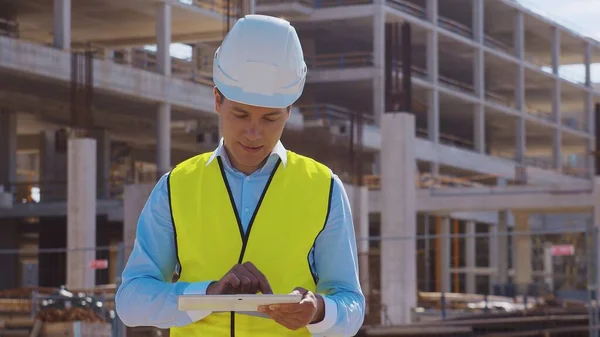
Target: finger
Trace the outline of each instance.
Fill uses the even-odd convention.
[[[256,294],[259,290],[259,284],[260,282],[258,278],[244,267],[240,269],[240,273],[243,275],[248,279],[248,293]]]
[[[307,295],[309,291],[309,290],[306,289],[301,287],[296,287],[292,292],[292,294],[298,294],[303,296],[303,297]]]
[[[269,283],[265,275],[257,269],[255,265],[250,262],[245,262],[244,264],[245,268],[257,278],[259,282],[258,287],[263,294],[272,294],[273,292]]]
[[[224,291],[228,291],[225,293],[233,293],[233,292],[240,287],[241,281],[235,273],[230,273],[225,276],[224,281],[223,283],[225,287]]]
[[[295,313],[302,312],[304,309],[304,305],[296,304],[271,304],[273,305],[269,305],[269,309],[283,313]]]
[[[238,290],[238,292],[243,294],[250,293],[251,293],[251,287],[252,283],[251,279],[247,276],[243,274],[238,274],[240,275],[237,275],[241,282],[240,281],[240,286]]]
[[[283,313],[276,311],[269,311],[267,314],[275,321],[289,329],[294,330],[300,328],[305,325],[303,321],[302,315],[292,315]]]
[[[258,292],[259,288],[258,289],[259,281],[254,274],[248,271],[244,266],[240,266],[240,268],[235,270],[236,274],[242,281],[242,286],[240,290],[243,293],[249,293],[254,294]]]

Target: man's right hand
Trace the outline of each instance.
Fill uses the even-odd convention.
[[[263,294],[272,294],[272,290],[265,276],[250,262],[244,262],[246,263],[234,265],[219,281],[211,283],[207,289],[206,294],[209,295],[232,294],[255,294],[260,291]]]

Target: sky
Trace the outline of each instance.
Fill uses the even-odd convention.
[[[531,10],[549,18],[585,36],[600,40],[600,25],[597,23],[600,16],[600,0],[516,0],[520,3]],[[174,42],[170,49],[171,55],[176,58],[187,59],[191,59],[191,47]],[[585,71],[584,66],[574,65],[561,67],[560,73],[570,78],[574,77],[583,80]],[[600,83],[600,64],[594,64],[592,67],[592,82]],[[156,46],[145,46],[150,50],[155,50]],[[191,3],[191,0],[178,0],[183,3]]]
[[[520,3],[531,10],[551,19],[575,31],[584,36],[591,37],[600,41],[600,26],[597,22],[600,15],[600,0],[516,0]],[[570,78],[574,77],[583,81],[585,74],[585,69],[583,66],[574,65],[570,66],[563,66],[558,72]],[[600,83],[600,64],[593,64],[591,74],[592,82],[596,83]]]

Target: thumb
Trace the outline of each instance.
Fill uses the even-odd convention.
[[[308,290],[304,288],[300,287],[295,287],[291,294],[295,294],[302,295],[303,298],[308,292]]]

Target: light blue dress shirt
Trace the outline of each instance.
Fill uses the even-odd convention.
[[[204,294],[210,281],[194,283],[182,282],[171,283],[172,276],[177,267],[177,262],[166,180],[168,172],[156,184],[139,217],[134,247],[122,275],[122,283],[116,294],[116,311],[126,326],[153,326],[161,328],[184,326],[202,319],[212,313],[201,311],[178,311],[177,306],[177,296],[183,294]],[[325,317],[323,321],[307,326],[313,336],[352,336],[356,334],[363,322],[365,310],[365,299],[360,288],[355,234],[349,201],[342,183],[335,174],[330,214],[325,227],[317,239],[310,255],[311,266],[318,278],[317,291],[323,295],[325,302]],[[233,168],[228,159],[222,140],[209,161],[220,155],[223,160],[226,174],[243,227],[247,231],[247,226],[270,174],[279,158],[286,165],[286,150],[279,141],[264,166],[252,174],[247,175]]]

